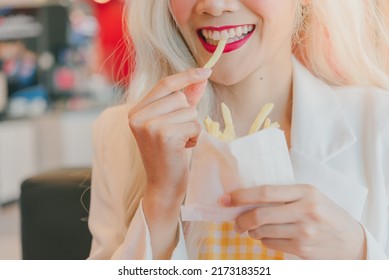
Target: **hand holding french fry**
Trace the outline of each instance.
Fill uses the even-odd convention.
[[[134,107],[130,111],[128,115],[129,124],[139,148],[146,171],[148,184],[145,195],[151,193],[155,196],[159,194],[166,199],[171,200],[172,205],[181,203],[185,193],[186,181],[189,168],[185,149],[195,145],[202,127],[197,123],[197,112],[195,106],[200,100],[208,78],[211,74],[211,69],[222,54],[226,44],[226,40],[221,40],[214,54],[204,68],[192,69],[164,78]]]
[[[171,248],[174,248],[175,236],[177,229],[181,205],[187,190],[187,183],[189,171],[189,165],[186,148],[194,146],[201,131],[201,126],[198,122],[196,104],[202,94],[194,85],[205,82],[212,72],[207,68],[191,69],[165,78],[158,82],[150,92],[128,112],[128,123],[137,144],[138,148],[146,174],[147,182],[143,197],[143,210],[149,227],[154,258],[166,258],[171,252]],[[162,238],[163,242],[159,242]]]

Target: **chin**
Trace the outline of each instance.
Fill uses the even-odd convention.
[[[240,72],[239,74],[235,72],[227,71],[219,71],[216,69],[215,68],[214,72],[210,78],[211,81],[218,84],[226,86],[231,86],[236,84],[240,82],[245,79],[244,78],[243,76]]]

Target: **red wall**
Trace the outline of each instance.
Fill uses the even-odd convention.
[[[123,36],[123,14],[124,2],[121,0],[112,0],[105,4],[99,4],[91,0],[90,0],[93,4],[95,15],[99,23],[100,27],[98,42],[100,46],[101,54],[101,62],[103,63],[103,67],[109,78],[115,82],[119,82],[123,81],[127,84],[129,77],[130,69],[132,68],[133,62],[130,56],[131,50]]]

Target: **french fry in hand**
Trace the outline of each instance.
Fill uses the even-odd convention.
[[[204,65],[204,68],[208,68],[210,69],[214,67],[214,66],[220,58],[223,52],[227,42],[227,40],[223,39],[219,41],[216,49],[209,61]]]

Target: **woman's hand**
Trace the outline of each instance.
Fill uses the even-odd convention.
[[[201,98],[205,88],[207,78],[212,74],[210,69],[192,69],[164,78],[134,107],[128,113],[129,126],[137,142],[147,176],[147,184],[143,199],[143,208],[150,231],[152,242],[154,258],[168,258],[173,246],[177,230],[177,226],[180,210],[180,206],[185,196],[189,171],[189,165],[186,148],[195,146],[201,129],[197,119],[197,112],[195,106]]]
[[[366,259],[366,243],[364,231],[361,225],[345,211],[336,205],[315,188],[309,185],[292,185],[288,186],[262,186],[254,188],[238,190],[220,197],[220,203],[225,206],[238,206],[265,203],[275,204],[269,207],[259,207],[241,214],[236,220],[235,228],[238,233],[247,232],[252,238],[260,240],[268,248],[293,254],[303,259]]]

